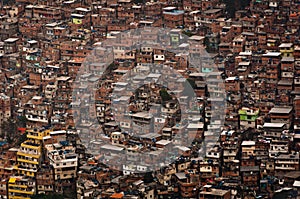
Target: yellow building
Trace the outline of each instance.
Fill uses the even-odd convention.
[[[283,43],[279,45],[279,48],[282,56],[285,57],[293,57],[294,47],[293,48],[293,43]]]
[[[83,20],[85,16],[81,14],[71,14],[73,24],[82,24]]]
[[[32,130],[28,130],[27,133],[27,140],[21,144],[21,146],[18,152],[17,153],[17,165],[19,173],[19,174],[31,177],[34,177],[40,164],[42,160],[42,149],[43,139],[45,136],[49,136],[51,130],[40,130],[34,129]]]
[[[23,176],[11,176],[8,183],[8,199],[30,199],[32,195],[34,195],[36,191],[35,188],[35,182],[33,179],[27,178]]]

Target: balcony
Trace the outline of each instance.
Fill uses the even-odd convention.
[[[237,154],[237,152],[227,152],[225,150],[223,156],[226,156],[224,157],[228,156],[235,157]]]
[[[17,159],[18,162],[22,162],[32,164],[38,165],[40,163],[36,160],[37,161],[31,160],[29,160],[18,158]]]
[[[293,167],[285,167],[279,166],[275,166],[275,169],[278,170],[287,170],[292,171],[297,169]]]
[[[202,178],[212,178],[216,177],[214,174],[210,173],[203,173],[199,176]]]
[[[18,193],[22,194],[33,195],[34,193],[34,189],[9,189],[8,192],[11,193]],[[23,198],[25,197],[21,197],[19,198]],[[12,197],[15,198],[17,197]]]
[[[48,120],[45,118],[36,118],[31,115],[26,115],[27,120],[34,122],[37,122],[48,123]]]
[[[180,186],[187,187],[191,187],[192,186],[193,187],[198,185],[198,183],[196,182],[184,183],[186,182],[179,182]]]
[[[209,168],[201,168],[200,166],[200,172],[201,172],[205,173],[203,172],[207,173],[211,173],[212,172],[212,168],[208,169]]]
[[[42,140],[43,138],[43,137],[42,133],[40,133],[28,132],[27,138],[32,139],[38,140]]]
[[[294,165],[298,165],[299,163],[299,161],[294,161],[290,160],[282,161],[278,160],[274,163],[279,164],[284,164],[289,165],[293,164]]]
[[[27,142],[25,142],[21,144],[21,148],[22,147],[26,148],[40,151],[41,149],[40,145],[35,143]]]
[[[28,156],[34,158],[39,158],[40,156],[40,154],[35,153],[31,151],[28,151],[22,150],[18,152],[17,151],[17,155],[24,156]]]

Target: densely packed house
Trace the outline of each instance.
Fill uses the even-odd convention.
[[[0,15],[0,198],[13,199],[39,198],[56,193],[64,198],[119,198],[123,199],[208,198],[228,199],[261,198],[300,198],[300,172],[299,168],[300,134],[300,0],[253,0],[246,2],[235,0],[173,0],[142,1],[136,0],[80,0],[58,1],[17,0],[13,2],[1,1]],[[137,29],[142,30],[139,35],[128,37],[127,33]],[[188,82],[195,95],[183,91],[187,88],[184,82]],[[168,30],[166,35],[160,34],[160,28]],[[165,84],[155,84],[156,80]],[[89,98],[92,90],[93,100]],[[91,123],[90,118],[97,119]],[[179,75],[173,77],[173,72]]]

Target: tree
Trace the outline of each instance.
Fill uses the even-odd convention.
[[[1,127],[2,137],[6,138],[7,142],[11,145],[17,136],[17,128],[16,121],[15,121],[11,119],[6,120],[8,121],[4,121]]]
[[[205,36],[204,41],[204,43],[205,49],[208,53],[211,52],[210,42],[208,36]]]
[[[194,89],[196,88],[196,84],[194,80],[189,78],[187,80],[191,87]]]
[[[235,1],[233,0],[225,0],[226,8],[227,14],[228,12],[229,17],[233,18],[235,15],[236,8],[235,7]]]
[[[188,31],[187,32],[186,30],[182,32],[182,34],[187,35],[189,37],[190,37],[194,35],[192,32]]]
[[[26,126],[27,118],[24,116],[19,116],[17,119],[17,127],[25,128]]]
[[[25,116],[20,116],[22,117],[18,117],[17,120],[9,119],[3,122],[2,126],[1,127],[1,136],[2,138],[6,138],[6,141],[10,144],[14,143],[16,140],[18,145],[19,144],[26,139],[26,135],[19,136],[18,132],[18,128],[21,127],[23,128],[26,127],[26,122],[27,120]]]
[[[52,193],[48,194],[37,194],[32,196],[31,199],[64,199],[64,196],[61,194],[55,193]]]
[[[20,136],[19,136],[16,144],[18,145],[16,146],[20,146],[25,140],[26,142],[27,136],[27,134],[25,133],[23,134]]]
[[[160,91],[160,95],[162,99],[162,101],[167,101],[172,99],[171,95],[166,91],[168,90],[163,89],[161,90]]]
[[[135,5],[136,4],[140,4],[145,2],[142,0],[134,0]]]
[[[149,172],[145,173],[143,181],[145,182],[143,183],[150,183],[154,181],[154,179],[152,173],[153,172]]]
[[[251,0],[236,1],[238,0],[224,0],[224,2],[226,6],[226,10],[229,17],[234,18],[236,10],[245,9],[245,7],[249,5],[250,1]]]

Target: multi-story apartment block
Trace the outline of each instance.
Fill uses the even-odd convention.
[[[54,169],[54,178],[55,180],[62,179],[60,180],[69,179],[76,177],[77,165],[78,158],[76,154],[71,152],[68,153],[67,150],[69,151],[73,147],[71,146],[65,146],[61,144],[65,144],[66,141],[62,141],[59,143],[53,144],[53,146],[49,146],[47,145],[48,156],[47,156],[50,162]],[[65,151],[59,150],[57,149],[62,148],[66,148]]]
[[[32,197],[36,192],[36,185],[34,180],[30,178],[22,176],[12,176],[9,178],[8,185],[8,198],[11,199],[18,199],[16,198],[28,199]]]
[[[294,48],[293,43],[283,43],[279,45],[279,49],[283,57],[293,57]]]
[[[284,123],[269,123],[265,122],[263,126],[264,134],[265,138],[271,138],[273,140],[280,140],[281,138],[282,132],[287,129],[287,125]]]
[[[197,186],[197,185],[199,182],[199,175],[198,173],[197,175],[195,170],[189,170],[185,172],[175,173],[176,179],[179,185],[179,189],[182,197],[187,198],[196,197],[198,193],[195,191],[194,191]]]
[[[39,194],[43,194],[52,193],[54,190],[54,186],[55,182],[54,177],[54,170],[52,166],[46,165],[41,165],[37,172],[36,177],[36,181],[37,193]]]
[[[212,185],[205,185],[204,188],[204,190],[199,193],[199,197],[200,199],[213,198],[227,199],[231,198],[231,192],[229,190],[225,190],[212,188]]]
[[[18,27],[18,20],[17,18],[13,18],[9,17],[6,15],[7,16],[2,16],[0,19],[0,37],[2,41],[12,37],[13,35],[17,33]]]
[[[172,6],[163,8],[163,17],[164,23],[163,23],[166,27],[171,28],[176,28],[183,25],[184,20],[184,11],[182,10],[177,10],[176,7],[170,7]]]
[[[30,128],[39,128],[43,126],[47,126],[49,123],[49,121],[48,120],[51,112],[51,108],[50,103],[44,101],[44,98],[40,96],[34,96],[25,104],[24,108],[25,112],[25,116],[28,121],[27,127]]]
[[[17,6],[0,5],[0,80],[0,124],[9,118],[9,122],[24,122],[28,128],[27,137],[20,132],[20,141],[0,140],[0,195],[7,198],[29,198],[36,193],[58,192],[69,198],[136,198],[270,198],[289,191],[296,199],[297,193],[288,189],[299,189],[299,160],[298,153],[300,148],[299,119],[300,71],[299,24],[299,0],[251,0],[249,5],[245,2],[230,2],[199,0],[143,2],[128,0],[101,0],[97,2],[72,0],[62,2],[17,0]],[[184,94],[162,103],[159,85],[142,87],[135,93],[121,96],[131,83],[122,77],[130,71],[150,74],[133,77],[134,86],[171,77],[175,80],[163,86],[178,93],[184,89],[183,83],[187,78],[194,90],[197,102],[192,101]],[[98,89],[95,93],[95,109],[86,105],[85,98],[90,87],[96,84]],[[220,140],[202,149],[200,143],[214,138],[215,132],[220,133]],[[143,28],[139,36],[128,39],[124,30]],[[154,27],[176,28],[162,36]],[[171,70],[155,71],[150,64],[160,64]],[[159,158],[164,155],[175,162],[169,165]],[[100,124],[89,124],[88,117],[96,117]],[[92,74],[77,74],[81,69],[85,72],[104,76],[99,80]],[[177,79],[171,76],[174,69],[183,76]],[[50,126],[58,131],[42,130],[41,126]],[[155,162],[159,162],[163,167],[158,166],[153,173],[151,169]],[[139,156],[140,151],[148,153],[145,159]],[[72,96],[74,87],[78,95],[75,100]],[[20,148],[11,148],[23,140]],[[109,65],[104,74],[97,73]],[[75,78],[80,78],[81,84],[74,83]],[[226,112],[213,112],[223,108]],[[127,155],[123,162],[122,153]],[[231,6],[235,8],[235,12],[230,11]],[[187,119],[180,122],[180,116]],[[195,64],[199,57],[202,62]],[[120,95],[117,99],[112,93]]]
[[[240,119],[240,123],[241,127],[248,127],[255,128],[256,126],[256,119],[258,118],[259,114],[259,109],[255,108],[251,108],[243,107],[243,108],[239,110]]]
[[[280,173],[280,172],[284,173],[290,171],[295,171],[299,170],[299,153],[294,152],[291,154],[281,154],[275,157],[275,172]]]
[[[275,107],[271,109],[269,113],[271,121],[271,122],[278,123],[285,123],[288,129],[290,127],[292,122],[293,116],[293,107]]]
[[[27,140],[21,144],[21,146],[17,154],[17,158],[18,168],[17,166],[20,175],[24,175],[30,177],[35,177],[40,165],[44,159],[43,154],[43,138],[50,135],[50,129],[35,129],[31,130],[27,130]]]
[[[77,177],[78,155],[78,154],[75,153],[75,149],[70,145],[68,141],[61,141],[53,144],[48,144],[46,145],[47,157],[51,166],[53,167],[54,181],[55,181],[54,186],[54,190],[57,192],[63,193],[65,191],[74,189],[76,184],[74,179]]]
[[[8,120],[11,116],[11,102],[10,98],[3,93],[0,93],[0,125],[2,125],[4,121]]]

